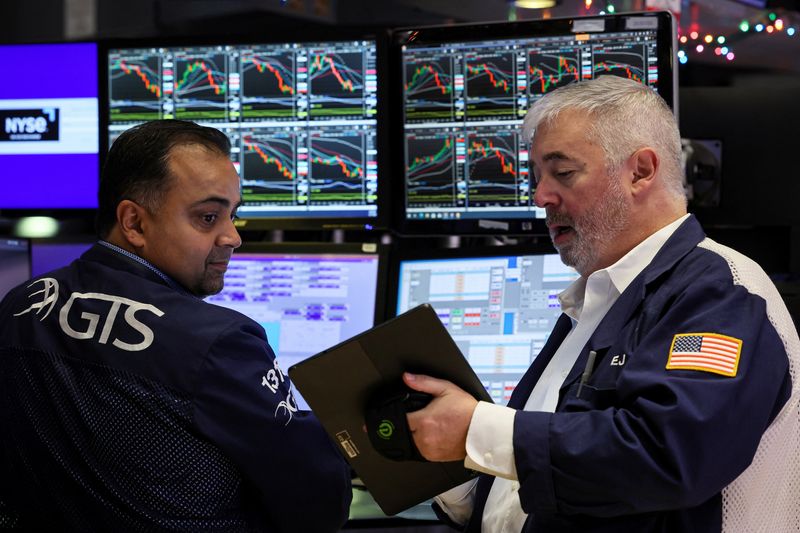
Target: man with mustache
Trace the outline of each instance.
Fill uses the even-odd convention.
[[[531,141],[530,157],[537,205],[546,209],[549,234],[564,263],[573,266],[582,276],[559,296],[563,313],[548,341],[517,386],[507,407],[479,402],[449,382],[422,375],[404,375],[408,386],[435,396],[427,408],[408,414],[409,427],[423,456],[432,461],[462,461],[483,476],[437,497],[441,517],[474,532],[642,532],[791,531],[800,523],[800,491],[794,490],[800,477],[800,384],[800,340],[778,292],[757,263],[705,237],[697,220],[686,211],[679,131],[668,105],[650,88],[626,79],[606,76],[557,89],[535,103],[524,121],[523,135]]]
[[[261,325],[232,310],[203,302],[203,297],[220,292],[230,256],[242,241],[233,223],[241,198],[239,177],[229,157],[231,144],[223,132],[184,121],[166,120],[142,124],[122,133],[109,150],[100,185],[97,222],[100,241],[75,262],[14,289],[0,305],[0,527],[30,530],[87,531],[337,531],[348,517],[351,494],[349,469],[314,416],[296,407],[288,377],[281,372]]]

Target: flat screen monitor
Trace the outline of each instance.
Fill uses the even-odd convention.
[[[535,254],[520,248],[494,247],[488,250],[473,251],[467,256],[463,250],[431,252],[424,257],[399,259],[396,270],[396,314],[401,313],[423,303],[430,303],[496,403],[505,405],[518,382],[543,347],[561,312],[557,295],[579,277],[573,269],[564,265],[556,253]]]
[[[29,249],[29,241],[22,239],[0,238],[0,301],[12,289],[31,278],[31,269]]]
[[[42,240],[36,239],[31,241],[31,276],[36,277],[53,270],[67,266],[73,261],[77,259],[94,244],[95,241],[87,239],[79,242],[74,242]]]
[[[0,45],[0,58],[5,80],[0,86],[0,178],[3,192],[0,196],[0,209],[38,210],[43,209],[87,209],[96,207],[99,172],[98,72],[97,46],[94,42],[78,43]]]
[[[248,229],[283,228],[348,228],[369,229],[381,225],[379,198],[379,163],[378,120],[380,112],[379,72],[383,69],[379,56],[377,37],[335,40],[233,43],[219,41],[212,43],[184,45],[150,44],[112,45],[106,50],[108,104],[104,112],[108,122],[107,139],[109,146],[121,132],[140,122],[155,119],[184,119],[215,127],[227,134],[232,144],[232,160],[240,174],[244,204],[239,208],[240,226]]]
[[[383,318],[385,277],[385,252],[375,244],[248,244],[235,252],[225,275],[223,290],[205,301],[237,310],[261,324],[284,372],[292,365],[370,328]],[[295,396],[301,408],[308,409],[308,405],[295,389]]]
[[[403,161],[394,160],[393,167],[403,169],[403,179],[396,179],[402,204],[396,219],[401,233],[474,234],[486,233],[545,234],[544,210],[534,205],[527,141],[520,138],[519,130],[526,112],[537,99],[559,87],[609,74],[634,79],[655,89],[674,108],[677,86],[673,21],[669,13],[655,12],[627,15],[420,28],[395,31],[392,41],[392,60],[399,71],[394,98],[398,105],[398,118],[392,117],[396,144]]]

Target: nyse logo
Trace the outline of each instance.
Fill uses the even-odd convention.
[[[151,313],[159,317],[163,316],[164,312],[152,305],[117,296],[98,293],[82,293],[74,292],[59,312],[59,324],[64,333],[78,340],[96,339],[99,344],[106,344],[111,338],[111,344],[120,349],[128,351],[140,351],[149,347],[154,339],[154,332],[136,317],[137,313],[146,312]],[[98,301],[108,302],[111,304],[104,316],[97,313],[72,311],[73,305],[77,300]],[[137,343],[124,342],[116,335],[112,340],[112,335],[115,331],[119,333],[121,329],[135,330],[141,337],[141,341]],[[123,308],[124,326],[117,321],[117,316]],[[124,332],[129,336],[130,332]]]
[[[40,108],[38,109],[14,109],[0,110],[0,120],[3,126],[0,136],[0,141],[59,141],[59,108]]]

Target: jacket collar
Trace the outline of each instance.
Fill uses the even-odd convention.
[[[686,219],[666,242],[653,259],[631,283],[607,313],[588,342],[589,349],[597,350],[611,346],[616,339],[617,334],[644,298],[646,293],[646,287],[666,272],[670,270],[705,238],[705,234],[696,218],[692,215]]]
[[[673,267],[706,237],[695,215],[691,215],[678,228],[662,247],[653,259],[631,283],[603,318],[581,353],[564,383],[566,387],[579,377],[585,365],[589,350],[601,351],[612,346],[622,328],[645,297],[647,286]],[[542,350],[516,387],[508,405],[513,408],[523,408],[535,384],[571,328],[571,321],[563,312]]]
[[[155,266],[143,259],[125,252],[114,244],[99,241],[82,255],[80,259],[96,262],[113,269],[127,272],[155,283],[167,286],[185,295],[196,297],[177,282],[162,272]]]

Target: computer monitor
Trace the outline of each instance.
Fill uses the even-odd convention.
[[[430,303],[496,403],[506,404],[515,386],[543,347],[561,312],[557,295],[579,277],[573,269],[564,265],[556,253],[535,253],[522,247],[491,247],[479,250],[443,250],[417,254],[399,259],[396,268],[396,314],[401,313],[423,303]]]
[[[91,239],[87,238],[81,241],[46,240],[42,239],[35,239],[30,242],[31,268],[31,274],[33,278],[53,270],[67,266],[73,261],[78,258],[93,245],[96,239]]]
[[[527,141],[518,134],[523,118],[533,102],[560,86],[607,74],[635,79],[659,92],[674,110],[677,91],[675,32],[671,15],[665,12],[469,25],[444,26],[398,30],[393,34],[391,58],[398,71],[394,99],[398,104],[397,116],[392,116],[396,146],[402,160],[395,160],[392,167],[405,169],[403,179],[398,179],[396,193],[402,200],[396,222],[401,233],[468,234],[494,233],[545,234],[544,211],[534,205]]]
[[[263,326],[281,367],[285,371],[294,364],[368,329],[383,319],[386,253],[376,244],[351,244],[247,244],[235,252],[225,275],[223,290],[205,301],[236,310],[251,318]],[[308,409],[308,405],[295,389],[295,396],[301,409]]]
[[[12,289],[22,283],[31,278],[31,269],[29,249],[29,243],[26,239],[8,238],[0,238],[0,301]]]
[[[351,39],[340,38],[305,41],[236,42],[219,40],[204,44],[133,43],[110,43],[105,53],[107,96],[104,114],[108,122],[107,139],[109,146],[124,129],[151,119],[186,119],[217,128],[226,133],[232,142],[232,159],[241,177],[243,200],[237,224],[246,229],[325,229],[330,228],[371,229],[382,225],[379,179],[379,118],[382,102],[380,72],[384,69],[379,54],[379,38],[373,34]]]
[[[99,155],[97,45],[91,42],[67,43],[0,45],[0,60],[5,80],[0,86],[0,171],[4,191],[0,196],[0,210],[87,209],[96,207],[99,175]]]

